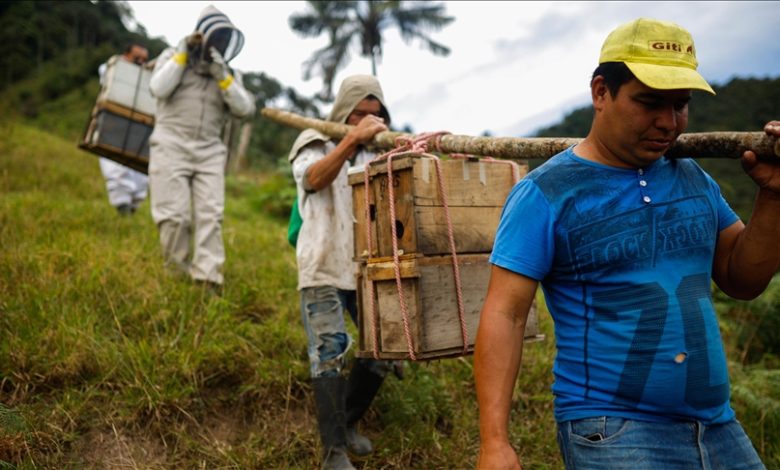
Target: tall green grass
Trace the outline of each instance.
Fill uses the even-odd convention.
[[[148,214],[148,201],[133,217],[119,217],[107,201],[96,158],[76,149],[74,143],[26,126],[6,122],[0,130],[8,137],[0,143],[0,379],[2,410],[10,424],[0,418],[0,459],[21,468],[317,468],[319,445],[309,384],[305,337],[299,320],[294,252],[287,244],[284,215],[291,198],[283,176],[244,174],[228,178],[224,237],[227,251],[226,286],[223,297],[214,297],[185,280],[167,275],[161,264],[156,229]],[[475,400],[470,358],[409,365],[403,382],[390,377],[364,423],[364,430],[376,441],[377,453],[359,464],[363,468],[469,468],[475,463],[478,441]],[[549,401],[550,342],[528,347],[523,391],[516,396],[515,434],[528,460],[558,467]]]
[[[225,293],[219,298],[181,278],[169,276],[163,268],[147,201],[133,217],[119,217],[107,201],[96,158],[75,148],[75,143],[21,124],[0,123],[0,278],[0,467],[63,469],[134,468],[317,469],[319,445],[308,377],[305,337],[299,320],[294,253],[286,241],[285,209],[291,198],[284,177],[251,173],[228,177],[224,236],[227,254]],[[356,465],[365,469],[473,469],[478,449],[477,413],[471,357],[407,364],[405,380],[389,377],[361,427],[375,441],[376,453]],[[513,398],[511,436],[529,469],[560,469],[550,389],[554,345],[550,317],[542,311],[541,326],[549,340],[527,345],[519,381]],[[779,468],[776,370],[743,361],[736,330],[727,330],[735,382],[735,406],[770,468]]]
[[[716,291],[716,302],[721,320],[721,325],[730,360],[729,366],[732,382],[732,405],[768,468],[780,468],[780,275],[775,275],[763,295],[750,302],[736,301]]]

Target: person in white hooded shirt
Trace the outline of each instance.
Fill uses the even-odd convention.
[[[240,74],[226,64],[239,53],[243,45],[243,35],[221,11],[209,5],[201,13],[194,32],[180,41],[176,47],[164,50],[158,58],[150,82],[150,91],[157,99],[155,126],[150,139],[150,160],[149,169],[152,217],[158,227],[162,251],[166,266],[187,274],[194,280],[219,291],[223,283],[222,269],[225,259],[222,231],[224,204],[224,172],[228,151],[220,135],[229,114],[239,118],[250,117],[255,111],[254,97],[243,87]],[[190,245],[194,240],[194,250],[190,254]]]
[[[371,404],[389,371],[399,373],[394,362],[370,359],[356,359],[347,379],[342,374],[346,354],[352,342],[345,325],[344,310],[348,311],[353,321],[357,324],[355,263],[352,256],[353,244],[352,192],[347,180],[348,169],[366,164],[377,155],[364,148],[376,133],[386,130],[391,118],[384,104],[383,92],[376,78],[368,75],[356,75],[345,78],[341,85],[328,120],[356,126],[342,139],[337,142],[313,129],[307,129],[297,137],[289,156],[297,186],[298,204],[303,221],[296,246],[302,321],[307,334],[311,376],[322,448],[324,470],[355,470],[346,452],[363,457],[374,450],[371,441],[357,432],[357,424]]]

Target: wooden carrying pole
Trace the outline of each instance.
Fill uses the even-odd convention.
[[[525,138],[503,137],[478,137],[459,135],[444,135],[439,138],[437,147],[432,141],[428,149],[445,153],[457,153],[517,160],[548,158],[583,140],[579,138]],[[670,157],[719,158],[740,159],[745,150],[753,150],[760,159],[769,160],[780,158],[780,139],[770,137],[762,132],[708,132],[681,134],[666,154]],[[335,139],[342,139],[352,126],[307,117],[274,108],[263,108],[261,112],[263,116],[281,124],[302,130],[312,128]],[[412,134],[386,131],[375,135],[372,145],[381,149],[390,149],[395,147],[396,138],[403,136],[412,138]]]

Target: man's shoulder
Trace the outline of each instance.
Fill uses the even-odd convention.
[[[539,185],[543,185],[549,181],[554,181],[558,179],[563,175],[571,174],[574,172],[586,170],[576,159],[572,158],[573,153],[571,149],[567,149],[555,155],[544,162],[539,166],[527,174],[526,178],[536,182]]]
[[[300,133],[294,142],[289,155],[288,158],[290,162],[295,160],[303,149],[317,143],[321,144],[325,144],[331,141],[330,137],[314,129],[306,129]]]

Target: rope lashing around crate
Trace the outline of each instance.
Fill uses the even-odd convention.
[[[438,149],[438,138],[448,132],[438,132],[434,133],[423,133],[411,138],[401,136],[396,141],[396,147],[388,152],[379,156],[364,166],[364,170],[366,233],[369,258],[372,252],[371,228],[370,223],[369,170],[370,163],[387,159],[389,211],[393,250],[394,271],[404,329],[409,355],[412,360],[417,360],[409,326],[408,309],[403,292],[400,268],[397,231],[395,221],[396,216],[392,175],[392,159],[396,157],[415,154],[433,159],[437,174],[439,196],[441,198],[447,224],[448,239],[452,257],[453,270],[464,354],[468,352],[468,334],[463,301],[462,288],[452,225],[447,198],[447,194],[442,175],[440,160],[437,156],[428,153],[428,140],[434,140],[434,146]],[[373,283],[367,282],[369,293],[371,300],[371,324],[374,358],[379,359],[378,345],[377,312]]]

